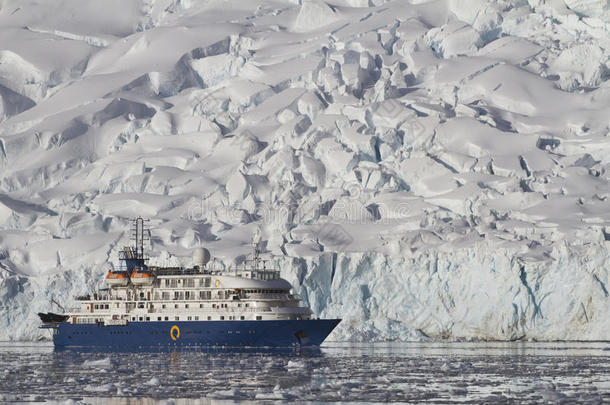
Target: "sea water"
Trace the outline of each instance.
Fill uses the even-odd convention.
[[[261,401],[349,402],[484,403],[593,403],[610,402],[610,343],[475,343],[455,342],[417,343],[328,343],[318,349],[288,349],[284,350],[199,348],[159,349],[86,350],[82,349],[56,350],[49,342],[40,344],[5,342],[0,344],[0,402],[115,403],[119,404],[142,403],[190,404]]]

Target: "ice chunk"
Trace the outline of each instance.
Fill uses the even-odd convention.
[[[589,16],[602,16],[610,10],[610,6],[606,0],[564,0],[565,4],[571,9],[581,14]]]
[[[237,171],[228,179],[226,186],[227,192],[229,196],[229,200],[231,204],[235,204],[241,201],[248,195],[249,189],[249,185],[246,179],[242,173]]]
[[[326,3],[320,0],[305,0],[300,8],[300,9],[293,27],[293,30],[297,32],[305,32],[317,29],[333,23],[337,21],[338,17],[333,9]]]
[[[548,70],[549,73],[559,75],[561,88],[568,90],[583,86],[590,87],[597,86],[602,78],[603,73],[607,56],[599,46],[592,44],[582,44],[563,50],[557,58],[550,63]]]
[[[112,361],[109,357],[97,360],[86,360],[83,364],[84,367],[97,368],[108,368],[112,366],[113,365]]]

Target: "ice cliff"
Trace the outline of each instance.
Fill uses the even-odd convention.
[[[243,261],[255,234],[265,241],[264,248],[318,316],[344,318],[331,340],[427,339],[610,339],[610,252],[610,11],[606,0],[430,0],[394,1],[372,0],[234,1],[126,0],[38,2],[6,0],[0,2],[0,340],[40,338],[36,312],[50,310],[50,298],[71,306],[71,297],[103,285],[102,277],[128,239],[129,217],[151,217],[154,263],[187,263],[192,247],[204,245],[227,267]]]

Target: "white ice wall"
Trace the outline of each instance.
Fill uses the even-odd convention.
[[[4,1],[0,8],[0,340],[38,337],[36,312],[50,310],[50,297],[71,306],[71,297],[103,284],[101,276],[116,263],[117,252],[128,240],[129,218],[141,215],[152,219],[154,261],[158,264],[187,264],[193,247],[206,245],[226,268],[245,259],[253,235],[261,236],[267,250],[319,316],[344,318],[333,339],[421,339],[427,336],[474,339],[607,339],[607,296],[610,231],[610,166],[609,13],[606,1],[273,1],[64,1],[58,6],[26,1]]]

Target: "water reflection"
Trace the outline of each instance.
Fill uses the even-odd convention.
[[[457,401],[464,402],[506,402],[535,403],[543,401],[576,403],[610,401],[610,352],[608,343],[499,343],[442,342],[438,343],[332,343],[317,349],[180,348],[104,349],[55,349],[50,345],[30,345],[0,344],[0,402],[74,399],[92,403],[132,404],[134,398],[149,403],[170,399],[175,403],[195,404],[219,400],[233,402],[269,400],[287,401],[395,401],[440,403]]]

